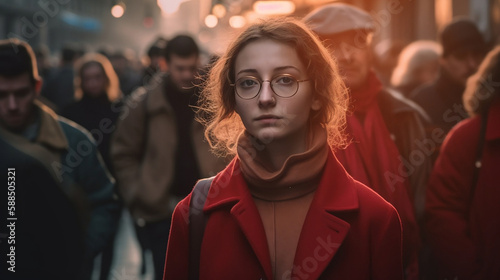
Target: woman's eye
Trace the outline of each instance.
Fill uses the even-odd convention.
[[[292,77],[286,76],[281,76],[283,77],[278,77],[275,81],[276,84],[283,85],[292,85],[295,81],[296,80]]]
[[[250,88],[256,86],[258,86],[258,83],[254,80],[250,79],[246,79],[244,80],[243,80],[239,82],[239,86],[243,88]]]

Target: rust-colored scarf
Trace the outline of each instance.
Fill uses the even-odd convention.
[[[307,150],[303,153],[291,155],[280,169],[276,171],[268,170],[265,166],[256,146],[256,139],[246,132],[242,133],[238,140],[237,154],[239,159],[242,172],[249,186],[250,192],[256,197],[264,200],[277,201],[290,199],[298,197],[314,191],[318,185],[314,183],[319,178],[327,159],[329,146],[328,147],[326,129],[318,125],[310,128],[309,138],[307,142]]]

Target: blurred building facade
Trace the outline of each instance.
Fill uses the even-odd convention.
[[[272,9],[278,6],[264,6],[257,12],[255,2],[270,2],[253,0],[13,0],[0,0],[0,38],[16,37],[28,41],[33,47],[42,44],[47,45],[51,51],[57,51],[67,42],[77,43],[83,46],[96,49],[103,46],[120,47],[126,46],[142,53],[150,42],[159,35],[170,37],[179,33],[191,34],[210,52],[222,52],[229,41],[247,24],[258,19],[264,13],[273,13]],[[490,43],[497,42],[500,35],[500,0],[347,0],[343,1],[315,0],[281,0],[290,3],[274,12],[283,11],[292,5],[293,9],[285,13],[300,18],[313,9],[327,3],[338,2],[350,3],[368,11],[375,19],[379,28],[374,40],[395,39],[406,43],[420,39],[436,39],[439,30],[455,16],[467,16],[475,21]],[[112,15],[111,10],[114,5],[123,5],[123,15],[117,18]]]

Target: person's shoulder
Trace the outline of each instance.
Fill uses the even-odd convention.
[[[471,147],[476,147],[479,140],[479,136],[481,123],[481,119],[478,115],[474,117],[463,120],[453,127],[448,134],[443,145],[447,146],[452,149],[456,149],[458,150],[463,148],[467,149]]]
[[[70,145],[77,143],[82,140],[86,141],[90,141],[91,143],[96,144],[93,142],[95,142],[90,132],[86,129],[77,123],[62,116],[58,115],[58,116],[57,120],[61,127],[65,135],[68,140]]]
[[[389,113],[393,115],[402,114],[408,113],[417,115],[424,120],[430,121],[430,118],[420,105],[404,96],[399,92],[393,89],[385,88],[380,92],[378,100],[379,105],[385,113]]]
[[[393,212],[394,207],[375,191],[361,182],[354,180],[353,186],[356,190],[358,197],[361,210],[366,210],[368,214],[375,215],[382,213]]]
[[[429,98],[435,98],[436,89],[436,85],[435,83],[431,83],[429,84],[425,84],[421,86],[418,87],[410,93],[409,98],[418,104],[422,104],[424,102],[428,101]]]

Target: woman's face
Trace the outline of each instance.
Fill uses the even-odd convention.
[[[85,94],[91,97],[97,97],[106,92],[107,80],[104,72],[100,66],[93,64],[88,66],[82,71],[81,84],[82,89]]]
[[[268,39],[263,39],[247,44],[239,53],[235,62],[235,82],[240,84],[239,88],[250,88],[259,85],[254,82],[259,80],[261,84],[260,92],[256,97],[249,99],[244,99],[235,92],[236,109],[247,131],[252,135],[267,144],[274,140],[301,141],[306,139],[308,122],[311,110],[319,110],[321,105],[319,101],[313,97],[312,86],[312,81],[299,82],[296,94],[290,97],[280,97],[273,90],[269,81],[274,80],[274,90],[287,94],[287,89],[293,89],[291,76],[299,81],[309,79],[305,68],[293,47]],[[253,77],[257,79],[248,79],[243,77]]]

